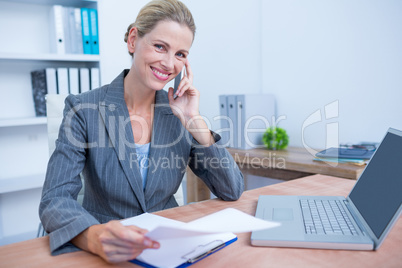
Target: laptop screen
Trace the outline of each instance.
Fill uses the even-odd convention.
[[[389,130],[382,142],[357,182],[349,196],[352,201],[374,233],[379,239],[394,215],[398,210],[402,202],[402,132]]]

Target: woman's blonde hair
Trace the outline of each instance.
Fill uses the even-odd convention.
[[[124,37],[124,41],[127,42],[128,36],[131,28],[136,27],[138,31],[138,36],[142,37],[146,34],[152,31],[155,27],[160,21],[173,21],[186,26],[192,31],[193,35],[193,40],[195,35],[196,27],[192,15],[188,8],[181,2],[177,0],[153,0],[143,7],[140,11],[137,17],[135,22],[129,25],[126,32]],[[131,52],[128,53],[132,56],[134,55]]]

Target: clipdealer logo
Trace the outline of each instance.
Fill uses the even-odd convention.
[[[306,144],[305,139],[305,129],[314,124],[321,122],[325,119],[326,120],[336,119],[339,118],[339,101],[337,100],[324,106],[324,113],[320,108],[314,112],[303,122],[301,136],[302,134],[302,143],[304,148],[314,157],[319,151],[315,150]],[[325,149],[332,147],[339,147],[339,124],[336,120],[336,122],[330,122],[326,124],[326,144]],[[336,166],[339,164],[335,162],[323,161],[332,166]]]

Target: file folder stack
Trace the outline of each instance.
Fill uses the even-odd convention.
[[[50,18],[51,32],[50,40],[51,42],[51,49],[53,53],[62,54],[99,54],[98,22],[97,11],[96,9],[88,8],[82,8],[66,7],[59,5],[54,5],[51,10]]]
[[[94,9],[85,8],[81,8],[82,29],[83,45],[84,54],[99,54],[98,29],[98,24],[97,11]]]
[[[269,94],[242,94],[238,95],[220,95],[219,97],[221,130],[215,131],[222,136],[221,144],[229,147],[241,149],[263,148],[262,136],[266,129],[274,124],[276,119],[276,114],[275,99],[273,95]]]
[[[46,105],[45,98],[46,94],[61,94],[63,95],[83,93],[90,90],[98,88],[100,85],[100,77],[99,68],[95,67],[91,68],[78,68],[74,67],[66,68],[65,67],[53,68],[50,67],[45,69],[37,70],[31,72],[32,92],[36,116],[46,116]]]

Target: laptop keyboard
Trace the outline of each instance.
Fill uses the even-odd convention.
[[[300,201],[305,227],[306,234],[317,234],[340,235],[357,235],[357,232],[342,205],[340,200],[322,200],[304,199]]]

